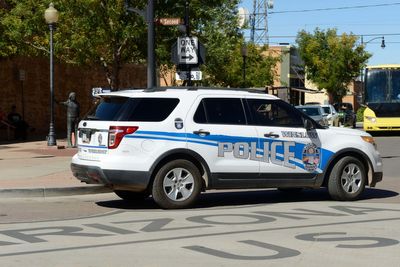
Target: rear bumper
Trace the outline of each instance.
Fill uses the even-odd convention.
[[[74,176],[81,181],[90,184],[103,184],[115,190],[127,190],[140,192],[146,190],[149,184],[151,176],[149,172],[137,171],[110,170],[106,170],[99,168],[101,167],[76,164],[72,163],[71,166],[71,170]]]

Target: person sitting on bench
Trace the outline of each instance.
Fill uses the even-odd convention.
[[[8,114],[7,119],[10,124],[15,127],[15,132],[14,130],[15,135],[15,139],[19,139],[26,140],[27,138],[27,131],[29,127],[29,125],[24,121],[22,117],[16,110],[16,106],[14,104],[11,108],[11,112]]]

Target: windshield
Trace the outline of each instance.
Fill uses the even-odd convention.
[[[400,69],[367,69],[365,83],[365,101],[368,103],[387,103],[400,102]]]
[[[323,107],[322,106],[324,113],[329,114],[331,113],[330,107]]]

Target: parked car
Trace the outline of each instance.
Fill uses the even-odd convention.
[[[244,89],[229,89],[183,88],[158,88],[117,91],[96,95],[99,99],[90,112],[79,122],[77,154],[72,158],[71,168],[73,175],[82,181],[91,184],[102,184],[110,188],[121,198],[133,203],[150,195],[161,208],[186,208],[195,204],[202,192],[211,189],[243,189],[268,187],[289,189],[316,188],[326,186],[331,197],[336,200],[349,201],[359,198],[367,185],[373,186],[382,179],[383,172],[382,161],[372,136],[366,132],[343,128],[322,126],[289,104],[274,96]],[[300,109],[311,108],[322,114],[321,106],[304,106]]]
[[[338,112],[339,116],[339,121],[342,125],[351,127],[356,128],[356,113],[354,112],[353,105],[350,103],[337,103],[333,105]]]
[[[327,118],[330,127],[331,126],[335,126],[339,127],[340,125],[339,119],[339,115],[335,108],[334,109],[333,105],[328,104],[326,105],[321,105],[322,108],[325,114],[327,114],[326,118]]]
[[[325,114],[321,106],[319,105],[305,105],[303,106],[296,106],[296,108],[302,112],[310,117],[318,123],[323,126],[328,126],[329,124],[328,125],[327,115],[323,115]]]

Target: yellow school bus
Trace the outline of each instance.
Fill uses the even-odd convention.
[[[363,126],[364,130],[369,132],[376,131],[400,131],[400,64],[395,64],[393,65],[388,65],[368,66],[365,71],[364,101],[365,101],[366,108],[364,112],[364,119]]]

